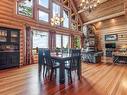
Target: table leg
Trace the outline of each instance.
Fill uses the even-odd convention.
[[[80,81],[81,74],[81,59],[78,65],[78,78]]]
[[[59,78],[59,82],[62,84],[66,83],[65,82],[65,65],[64,61],[60,61],[60,67]]]

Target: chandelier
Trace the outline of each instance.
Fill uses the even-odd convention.
[[[79,13],[85,11],[89,12],[89,13],[93,10],[98,6],[99,3],[100,5],[100,0],[82,0],[81,4],[80,5],[80,9],[81,9]]]
[[[59,26],[64,20],[64,18],[59,16],[58,14],[54,14],[56,15],[52,17],[54,18],[51,18],[51,25],[54,26]]]

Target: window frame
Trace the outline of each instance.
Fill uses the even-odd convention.
[[[53,4],[55,4],[59,6],[60,7],[60,11],[59,15],[61,18],[61,4],[60,4],[56,2],[52,2],[52,12],[51,10],[52,14],[52,18],[53,16]]]
[[[24,15],[19,13],[19,8],[18,10],[19,6],[19,3],[22,1],[18,0],[20,1],[16,1],[16,14],[23,17],[30,18],[34,18],[34,15],[35,11],[34,13],[35,7],[34,2],[36,1],[32,0],[32,16],[30,16]],[[24,0],[24,1],[25,1],[26,0]]]
[[[50,22],[50,17],[49,12],[44,11],[40,9],[39,8],[37,13],[38,15],[38,22],[42,23],[46,23],[49,24]],[[39,11],[41,11],[48,14],[48,21],[43,20],[39,20]]]
[[[64,42],[63,38],[64,36],[68,36],[68,47],[66,48],[70,48],[70,35],[67,35],[63,34],[62,37],[62,47]]]
[[[39,0],[38,0],[37,4],[38,2],[38,6],[40,6],[46,9],[50,9],[50,0],[48,0],[48,7],[42,6],[44,5],[39,4]]]
[[[63,10],[68,11],[68,17],[69,15],[68,20],[68,27],[66,27],[64,26],[64,22],[63,20],[62,26],[63,28],[70,29],[70,9],[68,8],[63,7],[62,12],[62,16],[64,19],[64,13],[63,12],[65,11]]]
[[[66,34],[56,33],[56,35],[61,35],[61,48],[63,48],[63,36],[68,36],[69,37],[68,42],[69,40],[69,46],[68,44],[69,47],[67,48],[71,48],[71,36],[68,34]],[[55,43],[56,44],[56,40]],[[56,49],[56,45],[55,46]],[[55,39],[56,39],[56,38],[55,37]]]
[[[50,41],[49,43],[50,39],[50,34],[48,30],[46,29],[32,29],[32,34],[34,30],[35,31],[37,32],[38,31],[43,33],[43,32],[48,34],[48,43],[47,44],[49,49],[50,47]],[[33,35],[32,38],[32,49],[34,49],[33,46]]]
[[[62,17],[62,13],[63,7],[62,2],[61,4],[60,0],[59,1],[57,0],[51,0],[51,5],[50,9],[51,7],[50,16],[50,21],[51,23],[51,19],[53,16],[53,3],[54,3],[59,6],[60,6],[60,17]],[[61,27],[62,25],[62,23],[59,24],[61,25],[57,25],[57,27]]]

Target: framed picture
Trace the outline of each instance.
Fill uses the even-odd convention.
[[[105,35],[105,41],[114,41],[118,40],[118,35],[116,34],[108,34],[110,35]]]

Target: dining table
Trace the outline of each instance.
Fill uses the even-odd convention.
[[[60,54],[51,54],[51,58],[60,64],[59,71],[59,82],[60,84],[64,84],[65,82],[65,66],[66,62],[72,59],[73,57],[68,53],[64,53]],[[81,76],[81,65],[79,62],[79,72]]]

